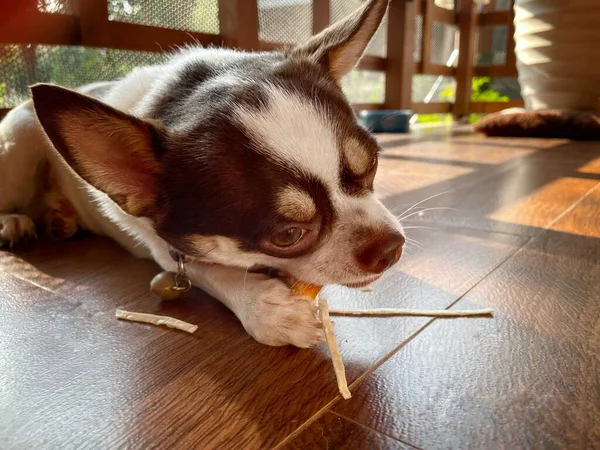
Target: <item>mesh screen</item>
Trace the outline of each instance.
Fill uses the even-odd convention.
[[[475,65],[479,66],[484,66],[503,65],[506,63],[508,36],[508,28],[505,24],[500,26],[489,26],[479,27],[477,33],[477,48]]]
[[[107,0],[108,4],[109,20],[154,26],[166,28],[215,34],[219,34],[218,0],[172,0],[168,1],[160,0]]]
[[[387,38],[388,16],[386,14],[378,30],[373,37],[366,50],[366,54],[383,57],[387,56]],[[334,23],[346,17],[360,7],[364,0],[330,0],[330,22]]]
[[[445,24],[434,22],[432,28],[431,55],[431,62],[436,64],[445,65],[448,63],[454,49],[457,48],[458,43],[457,36],[457,27],[454,25]]]
[[[412,81],[412,101],[419,103],[426,102],[426,103],[449,102],[454,102],[455,96],[455,79],[452,77],[439,76],[433,75],[414,75]]]
[[[385,91],[385,72],[361,70],[354,70],[342,79],[342,87],[345,94],[351,103],[384,103]]]
[[[73,5],[73,1],[77,0],[37,0],[37,7],[38,11],[45,13],[53,13],[70,15],[74,14]]]
[[[417,15],[415,18],[415,28],[414,43],[413,58],[416,63],[421,61],[422,50],[423,30],[423,16]]]
[[[455,8],[455,0],[435,0],[435,5],[445,9],[452,10],[456,9]]]
[[[259,24],[259,39],[263,41],[282,43],[289,44],[298,43],[308,39],[312,34],[312,0],[259,0],[258,6]]]
[[[52,82],[67,87],[75,87],[91,82],[118,79],[136,67],[153,64],[166,60],[167,55],[154,53],[65,46],[1,45],[0,50],[0,107],[12,107],[28,98],[28,86],[37,82]]]

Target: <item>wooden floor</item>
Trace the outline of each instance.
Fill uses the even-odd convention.
[[[159,304],[148,292],[148,282],[158,270],[153,263],[135,259],[102,238],[83,238],[59,245],[45,244],[22,252],[0,252],[0,449],[221,449],[306,448],[547,449],[600,449],[600,143],[535,140],[485,139],[458,128],[451,133],[437,129],[410,136],[383,136],[378,185],[381,197],[398,215],[415,203],[437,194],[406,214],[407,235],[413,240],[400,264],[368,293],[330,287],[324,293],[333,307],[494,308],[494,318],[437,319],[419,318],[335,318],[335,329],[346,364],[353,399],[341,400],[326,349],[269,348],[252,341],[229,310],[199,291],[192,291],[179,303]],[[115,307],[175,316],[200,326],[195,335],[114,320]]]

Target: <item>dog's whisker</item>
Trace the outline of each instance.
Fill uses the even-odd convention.
[[[430,230],[439,231],[439,229],[434,227],[424,226],[414,226],[410,225],[412,226],[405,226],[401,227],[405,230],[416,229],[426,229]]]
[[[406,243],[410,245],[412,245],[420,249],[424,248],[423,247],[423,245],[419,242],[415,240],[410,239],[406,239]]]
[[[400,208],[408,206],[410,204],[399,204],[401,205],[397,205],[389,209],[390,212],[394,213]]]
[[[424,199],[416,203],[399,215],[401,216],[406,213],[407,213],[412,210],[416,207],[434,198],[453,192],[454,191],[445,191],[438,193]]]
[[[403,218],[409,217],[415,214],[432,210],[439,209],[453,209],[452,207],[438,206],[434,207],[419,207],[417,208],[409,214],[405,213],[402,214],[397,216],[397,219],[400,220],[405,219]]]
[[[417,214],[425,213],[425,212],[437,210],[444,210],[459,211],[459,210],[454,208],[448,207],[433,207],[431,208],[427,208],[412,212],[411,214],[406,215],[402,217],[400,217],[396,218],[400,221],[404,220]]]

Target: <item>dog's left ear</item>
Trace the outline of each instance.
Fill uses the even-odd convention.
[[[369,42],[377,30],[386,12],[389,0],[367,0],[363,6],[345,19],[329,27],[313,37],[307,42],[292,50],[291,55],[309,57],[321,63],[337,82],[355,67],[362,56]]]
[[[162,170],[160,159],[163,149],[164,133],[158,126],[119,111],[95,99],[70,90],[47,84],[39,84],[32,87],[33,104],[39,121],[52,143],[70,167],[84,180],[110,197],[127,213],[136,216],[153,216],[156,203],[159,194],[158,177]]]

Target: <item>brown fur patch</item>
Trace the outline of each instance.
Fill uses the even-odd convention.
[[[331,77],[338,82],[349,72],[353,69],[362,55],[367,45],[379,26],[388,7],[388,0],[367,0],[364,5],[345,19],[334,24],[312,38],[305,44],[294,49],[294,53],[306,56],[311,55],[326,66]]]
[[[345,157],[345,161],[353,175],[359,177],[363,176],[371,166],[373,159],[373,155],[367,150],[363,144],[356,139],[352,138],[345,139],[343,146],[343,152]]]
[[[313,219],[317,212],[315,202],[309,194],[293,186],[287,186],[277,194],[277,209],[280,214],[288,219],[298,222],[308,222]]]
[[[530,111],[512,114],[502,113],[494,113],[483,118],[474,126],[475,130],[490,136],[529,137],[544,138],[557,138],[577,140],[600,140],[600,114],[595,112],[570,112],[555,110],[543,110],[539,111]]]

